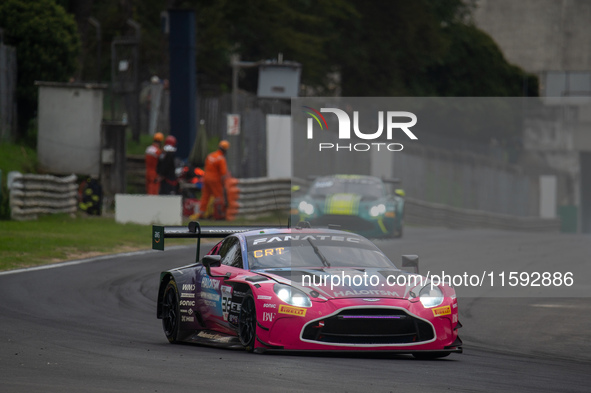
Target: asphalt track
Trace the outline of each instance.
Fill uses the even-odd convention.
[[[477,260],[487,268],[521,270],[534,265],[536,269],[575,269],[579,292],[565,292],[572,297],[546,297],[544,292],[507,297],[497,288],[487,288],[480,294],[463,297],[459,288],[460,321],[465,325],[460,332],[466,352],[435,361],[420,361],[405,355],[357,355],[272,354],[263,355],[191,345],[172,345],[168,343],[155,316],[155,301],[160,271],[191,262],[194,258],[194,247],[182,247],[160,252],[153,251],[95,259],[46,269],[0,274],[0,392],[277,392],[315,391],[342,392],[442,392],[506,391],[519,392],[591,392],[591,303],[586,284],[591,277],[579,268],[590,261],[590,236],[510,233],[498,231],[454,231],[439,229],[407,228],[404,239],[377,243],[396,262],[400,253],[418,253],[421,257],[421,271],[445,268],[458,271],[469,268],[478,272]]]

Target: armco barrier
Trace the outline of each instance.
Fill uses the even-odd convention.
[[[410,224],[430,226],[439,226],[457,229],[478,228],[484,228],[536,232],[560,232],[561,224],[560,219],[545,219],[534,217],[521,217],[475,210],[457,208],[439,204],[426,202],[407,197],[405,200],[405,222]]]
[[[476,210],[456,208],[446,205],[426,202],[407,197],[405,201],[405,222],[409,224],[429,226],[438,226],[457,229],[484,228],[536,232],[559,232],[561,225],[560,219],[545,219],[534,217],[520,217]],[[291,192],[291,186],[305,184],[304,180],[287,178],[281,179],[253,178],[255,179],[239,179],[237,185],[240,191],[237,217],[255,217],[267,214],[273,211],[280,211],[287,216],[290,208]]]
[[[63,213],[74,214],[77,209],[77,179],[75,175],[71,175],[66,177],[60,177],[48,175],[20,174],[16,174],[13,179],[10,189],[10,200],[11,218],[15,220],[32,220],[37,219],[38,214],[48,214]]]

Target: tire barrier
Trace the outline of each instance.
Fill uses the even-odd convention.
[[[64,177],[60,177],[48,175],[22,174],[18,173],[13,176],[10,188],[10,194],[9,203],[11,211],[11,218],[18,221],[27,220],[36,220],[39,214],[54,214],[61,213],[72,214],[76,213],[77,207],[77,193],[78,189],[76,176],[72,175]]]
[[[286,218],[288,217],[291,200],[291,190],[292,180],[288,178],[268,179],[270,178],[247,178],[245,179],[237,179],[236,187],[239,194],[237,201],[237,210],[234,215],[237,217],[248,218],[254,218],[270,214],[275,211],[284,213]]]

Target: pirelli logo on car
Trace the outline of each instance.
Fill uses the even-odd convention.
[[[451,314],[451,309],[449,305],[447,306],[435,308],[432,309],[433,315],[436,317],[440,316],[449,315]]]
[[[280,305],[278,312],[282,314],[285,314],[303,317],[307,314],[306,313],[307,309],[303,308],[294,307],[285,305]]]

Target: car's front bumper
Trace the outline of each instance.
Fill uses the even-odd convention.
[[[273,321],[269,323],[269,314],[262,316],[260,320],[268,320],[259,324],[257,331],[258,350],[349,351],[386,351],[402,353],[431,352],[461,352],[461,341],[458,337],[457,329],[462,325],[457,322],[457,308],[452,314],[435,317],[430,309],[424,309],[418,305],[412,305],[407,300],[393,299],[380,299],[369,306],[367,299],[337,299],[321,303],[315,303],[313,307],[306,309],[305,316],[275,314]]]

